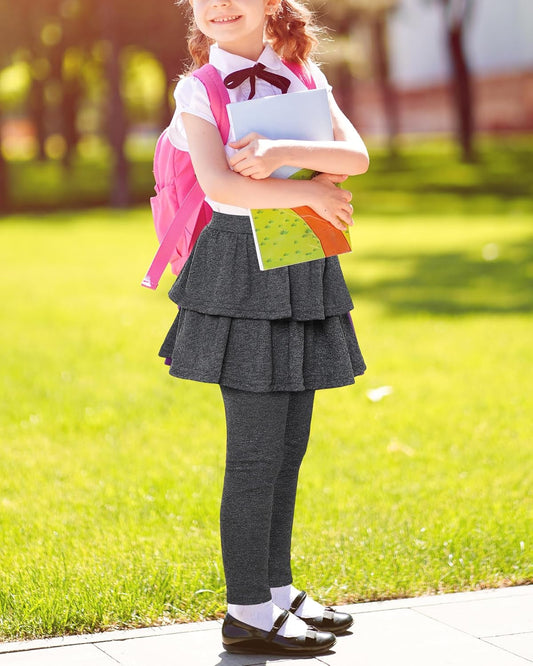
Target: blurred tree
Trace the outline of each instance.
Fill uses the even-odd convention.
[[[108,84],[108,135],[115,157],[115,167],[112,191],[112,203],[120,207],[128,202],[127,181],[127,162],[124,152],[124,145],[127,133],[127,121],[121,89],[121,53],[129,46],[133,45],[145,48],[155,54],[169,78],[175,78],[179,69],[179,59],[185,55],[186,49],[185,38],[186,28],[184,18],[179,14],[171,0],[159,0],[149,3],[139,3],[133,8],[130,0],[116,0],[112,3],[107,0],[84,0],[96,4],[96,10],[100,18],[100,31],[109,47],[107,51],[106,68]],[[164,99],[163,124],[169,119],[170,112],[167,94]]]
[[[129,204],[128,165],[125,153],[125,142],[127,135],[127,122],[123,99],[121,93],[121,73],[120,53],[124,43],[124,33],[121,29],[120,2],[108,2],[104,0],[98,2],[97,8],[101,34],[107,45],[105,67],[108,86],[106,105],[106,125],[108,138],[112,148],[114,161],[111,194],[111,205],[118,207],[123,207]]]
[[[165,73],[168,94],[174,88],[175,82],[178,76],[185,68],[184,62],[188,59],[188,51],[186,41],[188,22],[184,11],[176,6],[174,0],[157,0],[143,7],[143,15],[130,27],[133,31],[131,43],[141,46],[155,55],[162,66]],[[169,122],[174,109],[170,102],[171,94],[164,96],[161,120],[161,125],[166,126]]]
[[[125,205],[128,200],[127,169],[124,146],[128,128],[122,93],[124,50],[133,46],[150,51],[161,62],[167,77],[168,92],[181,67],[180,62],[186,55],[186,20],[175,7],[173,0],[160,0],[134,5],[124,0],[18,0],[0,0],[0,68],[10,64],[14,57],[30,62],[33,81],[29,95],[27,109],[36,132],[39,156],[46,158],[45,144],[50,132],[60,134],[64,141],[64,164],[70,164],[78,139],[77,117],[84,95],[83,70],[88,62],[95,64],[95,47],[102,56],[102,76],[106,79],[105,110],[105,130],[114,154],[114,174],[112,186],[112,200],[115,205]],[[0,207],[7,202],[7,165],[0,149]],[[170,93],[163,97],[160,123],[167,124],[171,113]]]
[[[9,0],[0,0],[0,69],[12,64],[14,52],[19,48],[21,37],[25,30],[25,27],[18,12],[12,12],[13,8]],[[8,211],[10,206],[9,191],[9,180],[8,165],[3,152],[1,134],[0,135],[0,212]],[[0,100],[0,123],[3,121],[4,112]]]
[[[9,176],[7,162],[4,156],[0,140],[0,214],[8,211],[10,207],[9,184]],[[1,113],[0,115],[0,122],[1,120]]]
[[[361,26],[369,32],[371,48],[370,52],[373,74],[380,88],[386,122],[389,148],[392,153],[396,148],[396,138],[399,130],[398,107],[396,94],[390,78],[388,49],[386,34],[386,22],[388,14],[398,6],[400,0],[338,0],[334,3],[324,4],[323,0],[313,0],[309,3],[317,13],[322,22],[337,35],[347,37],[351,40],[357,39],[356,35],[361,35]],[[340,99],[347,115],[351,114],[352,101],[356,94],[352,63],[346,61],[342,62],[343,55],[350,52],[346,50],[337,50],[337,56],[341,58],[337,65],[340,88]]]
[[[474,125],[473,98],[471,77],[463,42],[465,29],[472,12],[473,0],[440,0],[443,7],[446,23],[447,41],[453,73],[453,84],[458,133],[458,137],[461,147],[464,161],[470,162],[475,160],[473,143]]]
[[[46,159],[45,143],[48,132],[47,122],[48,118],[47,111],[49,105],[46,103],[47,91],[51,90],[49,83],[53,77],[52,68],[52,61],[49,56],[48,49],[56,45],[61,36],[60,28],[57,22],[52,22],[52,18],[57,14],[60,0],[40,0],[37,4],[31,0],[20,0],[15,4],[10,2],[9,9],[8,22],[9,28],[17,42],[16,49],[20,58],[30,62],[33,81],[28,106],[28,111],[36,132],[39,159]]]

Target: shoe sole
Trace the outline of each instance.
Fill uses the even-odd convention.
[[[268,654],[301,656],[322,654],[327,652],[337,643],[335,641],[329,645],[312,648],[284,648],[273,643],[266,645],[264,641],[260,641],[250,640],[252,641],[229,643],[222,642],[223,648],[228,652],[238,654],[253,654],[268,655]]]

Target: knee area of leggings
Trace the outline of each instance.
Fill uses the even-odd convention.
[[[283,465],[288,465],[300,464],[304,457],[308,447],[308,437],[303,437],[301,438],[295,438],[285,443],[284,452],[284,458]]]
[[[281,469],[283,461],[280,458],[266,462],[257,460],[253,461],[227,460],[225,470],[225,479],[234,481],[242,485],[248,486],[267,485],[274,482],[278,475]]]

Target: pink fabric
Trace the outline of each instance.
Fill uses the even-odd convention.
[[[178,150],[172,145],[165,129],[157,143],[154,158],[154,171],[156,196],[150,199],[156,232],[160,245],[141,285],[155,290],[169,261],[174,274],[178,274],[189,255],[200,233],[210,220],[212,213],[210,206],[205,201],[205,196],[196,178],[188,152]],[[229,134],[229,121],[226,110],[226,105],[229,101],[229,96],[223,83],[215,68],[208,64],[193,73],[204,85],[223,141],[226,144]]]
[[[284,65],[293,72],[308,89],[316,89],[316,84],[307,68],[302,64],[287,61],[283,60]]]
[[[156,196],[150,199],[156,232],[160,245],[141,284],[155,290],[166,267],[170,261],[173,274],[178,275],[189,255],[199,235],[211,219],[212,211],[196,178],[188,152],[177,150],[171,143],[166,129],[161,135],[157,143],[154,158],[154,171]],[[230,101],[227,90],[214,65],[207,64],[193,73],[205,86],[213,113],[224,144],[227,143],[230,127],[226,106]],[[315,89],[316,85],[311,75],[303,65],[282,61],[309,89]]]

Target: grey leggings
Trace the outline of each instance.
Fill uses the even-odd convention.
[[[309,436],[314,396],[314,391],[260,393],[247,392],[221,386],[226,413],[227,433],[226,467],[220,515],[222,553],[227,587],[227,602],[234,604],[256,604],[271,600],[270,587],[284,586],[292,582],[290,559],[291,539],[298,474],[307,446]]]

